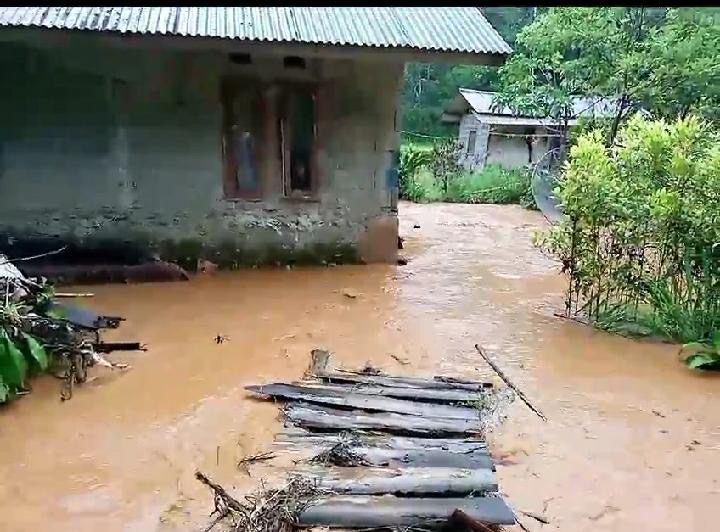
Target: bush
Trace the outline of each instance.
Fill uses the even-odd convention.
[[[598,131],[582,135],[573,147],[556,190],[566,218],[542,237],[540,244],[560,258],[569,277],[567,313],[584,314],[590,321],[611,327],[614,321],[649,324],[656,332],[680,341],[706,340],[720,328],[720,144],[717,132],[693,117],[672,123],[635,116],[618,135],[617,145],[607,150],[602,135]]]
[[[506,169],[498,165],[488,165],[479,171],[462,173],[450,181],[446,198],[448,201],[470,203],[491,203],[498,204],[523,203],[528,200],[528,196],[532,198],[530,187],[530,173],[523,169]]]
[[[506,169],[498,165],[489,165],[477,172],[464,172],[458,164],[457,143],[454,139],[443,139],[433,144],[406,143],[402,145],[400,152],[399,179],[400,197],[411,201],[420,202],[443,201],[473,203],[496,203],[500,204],[515,203],[534,208],[535,204],[530,184],[531,175],[526,169]]]
[[[432,150],[432,145],[424,145],[412,143],[402,144],[400,151],[400,156],[398,173],[399,183],[399,192],[401,198],[417,201],[415,197],[421,193],[415,182],[416,175],[421,168],[429,164],[431,160]]]

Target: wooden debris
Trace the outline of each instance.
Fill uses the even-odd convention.
[[[147,347],[139,342],[99,342],[93,344],[94,350],[99,353],[109,353],[115,351],[147,351]]]
[[[249,464],[273,459],[276,455],[271,452],[263,452],[243,458],[237,462],[237,468],[246,468]]]
[[[485,524],[470,516],[460,509],[456,509],[452,514],[449,520],[450,523],[459,525],[460,528],[474,532],[493,532],[493,530]]]
[[[352,408],[376,412],[392,412],[429,418],[458,419],[476,422],[478,419],[478,412],[475,408],[436,404],[420,403],[406,400],[345,392],[333,389],[320,390],[287,384],[278,383],[274,384],[245,386],[245,390],[273,397],[348,408]]]
[[[406,359],[402,358],[397,355],[393,354],[391,354],[391,358],[392,358],[402,365],[406,366],[410,364],[410,362]]]
[[[380,413],[350,412],[313,405],[290,404],[284,410],[286,417],[291,421],[302,427],[314,430],[326,431],[333,430],[340,431],[356,429],[373,430],[379,430],[399,434],[429,436],[442,436],[450,434],[479,434],[480,430],[476,420],[446,420],[438,418],[429,418],[391,413]]]
[[[453,452],[440,449],[406,449],[402,450],[365,447],[359,447],[352,450],[370,465],[396,467],[432,467],[476,469],[494,469],[493,460],[485,449],[462,453]]]
[[[337,372],[322,375],[322,380],[329,382],[340,382],[382,386],[393,387],[458,390],[465,390],[477,392],[492,387],[492,383],[487,383],[479,382],[473,383],[449,382],[441,380],[437,378],[428,379],[412,377],[401,377],[382,375],[368,375],[356,372],[338,370]]]
[[[466,404],[480,401],[484,398],[487,391],[470,391],[459,389],[450,389],[407,387],[392,387],[363,384],[348,385],[347,383],[343,384],[324,383],[312,381],[302,381],[294,384],[303,388],[321,390],[334,390],[346,393],[350,391],[353,393],[407,399],[419,402],[450,404]]]
[[[321,500],[311,506],[299,515],[298,524],[303,527],[324,526],[355,528],[372,528],[402,526],[415,526],[446,522],[455,510],[459,509],[475,520],[485,523],[511,525],[515,523],[515,516],[501,497],[459,498],[420,498],[376,496],[337,496]]]
[[[487,449],[487,443],[483,440],[475,438],[420,438],[397,436],[386,434],[373,435],[365,433],[354,435],[362,445],[382,449],[407,450],[444,450],[456,453],[465,454]],[[305,443],[314,446],[325,446],[336,443],[346,438],[344,433],[327,433],[319,434],[295,427],[285,427],[276,437],[276,441],[288,443],[295,445]]]
[[[214,493],[216,504],[216,509],[219,510],[218,505],[219,501],[224,507],[224,511],[231,509],[241,512],[243,507],[239,501],[227,493],[223,487],[215,483],[199,471],[195,472],[195,478],[210,488]]]
[[[334,477],[330,475],[321,476],[317,480],[317,484],[321,489],[340,494],[365,495],[387,494],[400,495],[427,495],[440,496],[477,494],[497,490],[498,486],[494,473],[489,469],[475,469],[471,470],[437,467],[424,468],[400,469],[365,468],[361,477],[355,478]]]
[[[531,403],[520,389],[515,386],[510,380],[499,368],[495,363],[491,361],[477,343],[475,347],[478,352],[488,364],[498,375],[520,398],[534,413],[544,421],[548,421],[544,414]]]
[[[312,352],[312,359],[304,381],[293,383],[276,383],[246,386],[249,392],[284,400],[285,427],[276,437],[276,448],[300,454],[293,477],[302,489],[264,490],[249,507],[247,497],[241,502],[242,512],[216,492],[216,508],[232,516],[234,529],[258,532],[288,530],[292,527],[375,528],[417,527],[423,529],[442,528],[452,522],[473,530],[489,530],[488,525],[516,524],[516,517],[498,493],[494,462],[482,437],[483,432],[501,410],[501,392],[511,393],[506,387],[497,393],[489,383],[444,376],[424,378],[387,375],[369,364],[359,371],[328,370],[330,353],[319,349]],[[271,452],[241,460],[240,466],[271,457]]]
[[[313,349],[311,353],[311,363],[305,375],[313,375],[317,376],[324,375],[326,372],[330,357],[330,352],[319,349]]]
[[[550,524],[550,522],[548,518],[542,515],[536,513],[524,511],[521,511],[521,513],[536,520],[537,521],[543,524]]]

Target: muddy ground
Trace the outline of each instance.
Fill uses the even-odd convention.
[[[504,460],[498,471],[501,488],[516,509],[544,514],[552,523],[544,526],[525,517],[529,530],[594,531],[716,531],[716,510],[720,497],[720,379],[688,372],[677,362],[675,346],[633,341],[598,332],[552,316],[562,305],[563,281],[554,262],[540,255],[530,244],[530,233],[545,223],[540,214],[512,206],[429,205],[401,204],[401,228],[409,265],[255,270],[208,275],[187,283],[92,287],[97,297],[82,302],[102,311],[126,316],[128,321],[108,338],[140,339],[150,345],[150,351],[112,356],[133,365],[126,373],[92,370],[93,380],[64,405],[59,401],[59,382],[49,377],[34,381],[34,393],[0,411],[0,512],[3,530],[110,531],[195,530],[204,523],[212,501],[192,475],[197,468],[228,486],[253,487],[265,470],[238,471],[234,465],[241,456],[268,448],[278,426],[276,406],[250,400],[242,390],[244,384],[298,377],[306,367],[311,348],[330,348],[344,365],[359,366],[368,361],[397,373],[453,373],[475,378],[492,375],[472,349],[479,342],[550,419],[544,424],[518,401],[511,407],[509,420],[492,438],[494,452]],[[220,334],[230,338],[218,345],[214,339]]]

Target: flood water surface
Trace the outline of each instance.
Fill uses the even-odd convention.
[[[516,400],[505,424],[492,435],[501,489],[516,510],[545,515],[552,523],[544,526],[519,512],[529,530],[600,531],[715,531],[715,510],[720,500],[720,379],[687,372],[676,360],[677,347],[618,338],[553,316],[562,306],[563,281],[556,264],[531,247],[530,234],[545,223],[540,215],[514,206],[432,205],[401,204],[401,230],[409,265],[252,270],[207,275],[186,283],[94,286],[95,298],[81,301],[100,311],[127,317],[120,329],[107,332],[106,339],[140,340],[149,345],[147,352],[110,354],[110,358],[133,366],[125,372],[92,368],[90,383],[76,388],[73,399],[61,404],[59,382],[49,377],[33,381],[34,393],[0,410],[0,507],[4,530],[107,531],[199,530],[211,508],[210,494],[192,477],[197,469],[230,488],[249,489],[270,472],[261,466],[239,471],[235,463],[244,456],[268,449],[279,426],[275,404],[251,400],[243,390],[245,384],[300,378],[316,346],[334,351],[337,363],[356,368],[368,362],[396,373],[420,374],[439,373],[494,378],[472,346],[479,343],[550,420],[545,424]]]

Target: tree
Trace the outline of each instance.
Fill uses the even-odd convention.
[[[460,87],[481,90],[497,90],[497,67],[481,65],[450,65],[443,63],[409,63],[406,68],[401,101],[403,117],[403,129],[412,132],[436,136],[449,136],[453,129],[440,123],[443,106],[456,95]],[[481,9],[493,26],[511,46],[515,41],[516,34],[526,25],[532,22],[534,7],[490,7]]]
[[[608,142],[612,142],[619,124],[638,104],[637,96],[641,80],[649,75],[644,61],[645,43],[651,29],[659,21],[658,13],[648,13],[646,8],[604,8],[564,7],[552,8],[520,32],[517,40],[518,50],[499,71],[500,93],[495,104],[508,107],[518,114],[552,118],[559,137],[560,158],[564,154],[569,122],[588,110],[575,105],[578,97],[590,97],[593,102],[610,101],[614,103],[615,115],[608,136]]]
[[[716,8],[686,8],[682,9],[610,7],[588,8],[550,8],[518,34],[516,52],[499,71],[499,94],[496,105],[510,107],[515,113],[550,117],[556,124],[561,155],[567,142],[567,124],[585,110],[573,104],[577,97],[589,97],[596,102],[603,101],[613,103],[613,113],[607,125],[606,144],[611,145],[614,141],[619,127],[634,111],[643,108],[659,116],[685,116],[692,110],[708,118],[716,118],[720,101],[720,63],[717,59],[717,51],[720,47],[720,10]]]
[[[720,10],[716,8],[686,8],[670,10],[665,25],[653,35],[646,54],[651,72],[642,85],[642,99],[659,115],[669,117],[677,116],[684,117],[693,112],[712,120],[718,120],[718,107],[720,103],[720,62],[717,55],[720,48]]]

